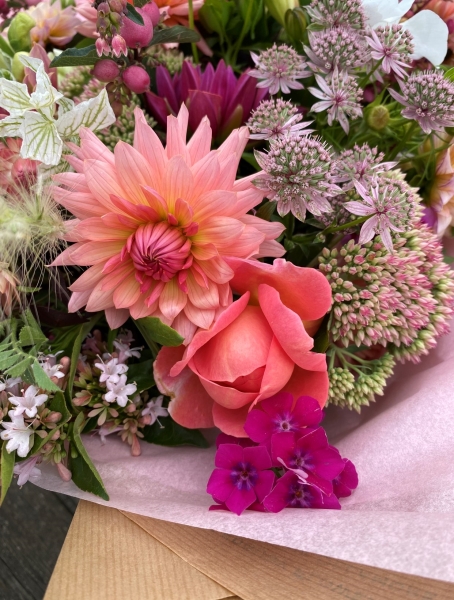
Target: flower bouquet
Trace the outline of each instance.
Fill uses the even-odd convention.
[[[265,520],[272,531],[271,514],[287,508],[337,509],[356,506],[353,492],[380,455],[380,434],[391,427],[386,421],[377,427],[389,398],[381,399],[398,363],[419,363],[449,330],[454,304],[454,278],[448,249],[454,211],[454,81],[451,3],[386,0],[156,0],[18,1],[0,4],[0,308],[1,500],[15,477],[85,497],[97,498],[142,514],[195,523],[167,493],[156,496],[152,512],[142,504],[144,494],[171,477],[203,496],[203,518],[197,513],[197,525],[225,530],[225,512]],[[306,529],[332,521],[328,511],[286,511],[275,523],[304,521]],[[407,436],[413,421],[399,414],[400,436]],[[119,496],[112,466],[128,493]],[[344,436],[353,425],[359,429],[353,444]],[[407,376],[397,368],[391,388]],[[373,470],[385,482],[386,466]],[[444,511],[453,508],[452,486]],[[365,430],[371,433],[364,453]],[[420,366],[405,371],[415,377]]]

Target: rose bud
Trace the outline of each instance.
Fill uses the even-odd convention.
[[[150,78],[148,74],[145,69],[139,66],[132,65],[125,70],[123,74],[123,81],[126,86],[133,92],[138,94],[143,93],[149,89],[150,83]]]

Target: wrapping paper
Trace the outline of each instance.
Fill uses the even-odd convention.
[[[102,477],[110,497],[110,503],[80,491],[72,482],[64,483],[51,467],[44,467],[42,477],[35,482],[42,487],[134,513],[169,521],[222,532],[359,563],[431,578],[454,582],[454,333],[443,338],[436,349],[418,365],[408,364],[398,368],[384,398],[379,398],[376,404],[363,410],[360,414],[330,408],[324,423],[332,441],[357,467],[361,484],[351,497],[343,500],[341,511],[287,509],[276,515],[247,511],[240,517],[223,511],[207,512],[212,500],[205,492],[206,483],[213,468],[214,449],[166,448],[143,444],[141,457],[131,458],[128,446],[111,436],[103,447],[98,436],[86,436],[84,442]]]

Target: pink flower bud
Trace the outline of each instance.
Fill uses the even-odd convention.
[[[71,471],[65,466],[61,463],[57,463],[56,466],[58,472],[63,481],[67,482],[71,480],[72,476]]]
[[[142,9],[143,13],[147,14],[151,19],[153,26],[154,27],[159,24],[161,17],[159,9],[157,5],[154,1],[152,1],[145,5]]]
[[[143,93],[149,89],[150,83],[150,78],[148,74],[145,69],[139,66],[133,65],[125,70],[123,74],[123,81],[126,86],[133,92],[138,94]]]
[[[134,456],[140,456],[141,454],[141,449],[140,444],[138,438],[134,434],[131,448],[131,455]]]
[[[105,59],[97,62],[93,70],[93,74],[99,81],[104,82],[110,82],[114,80],[119,74],[120,70],[118,64],[114,61],[109,59]]]
[[[122,54],[126,56],[127,54],[127,49],[125,39],[120,35],[115,35],[112,41],[112,47],[113,53],[116,57],[120,57]]]
[[[110,9],[114,12],[118,13],[122,13],[125,7],[125,3],[121,0],[110,0]]]
[[[95,43],[96,49],[98,56],[102,56],[104,54],[109,55],[110,53],[110,47],[106,40],[102,38],[98,38]]]
[[[129,48],[139,48],[148,46],[153,36],[153,25],[151,17],[142,10],[138,7],[137,11],[142,17],[145,25],[138,25],[128,18],[124,18],[120,32]]]
[[[45,418],[45,422],[52,423],[57,423],[61,420],[62,416],[63,415],[59,412],[52,412]]]

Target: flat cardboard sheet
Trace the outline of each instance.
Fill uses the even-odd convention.
[[[204,491],[213,466],[214,451],[189,448],[170,449],[144,444],[142,457],[131,458],[128,446],[111,436],[103,447],[98,436],[85,438],[86,446],[104,481],[111,499],[109,503],[82,492],[71,482],[62,482],[53,468],[46,469],[37,483],[43,487],[148,517],[220,532],[348,561],[420,576],[454,582],[454,333],[443,338],[435,351],[419,365],[406,365],[400,368],[385,397],[359,415],[347,411],[329,410],[327,419],[332,441],[358,468],[360,487],[351,497],[343,500],[343,511],[287,509],[277,515],[246,511],[241,517],[221,511],[207,512],[212,500]]]

